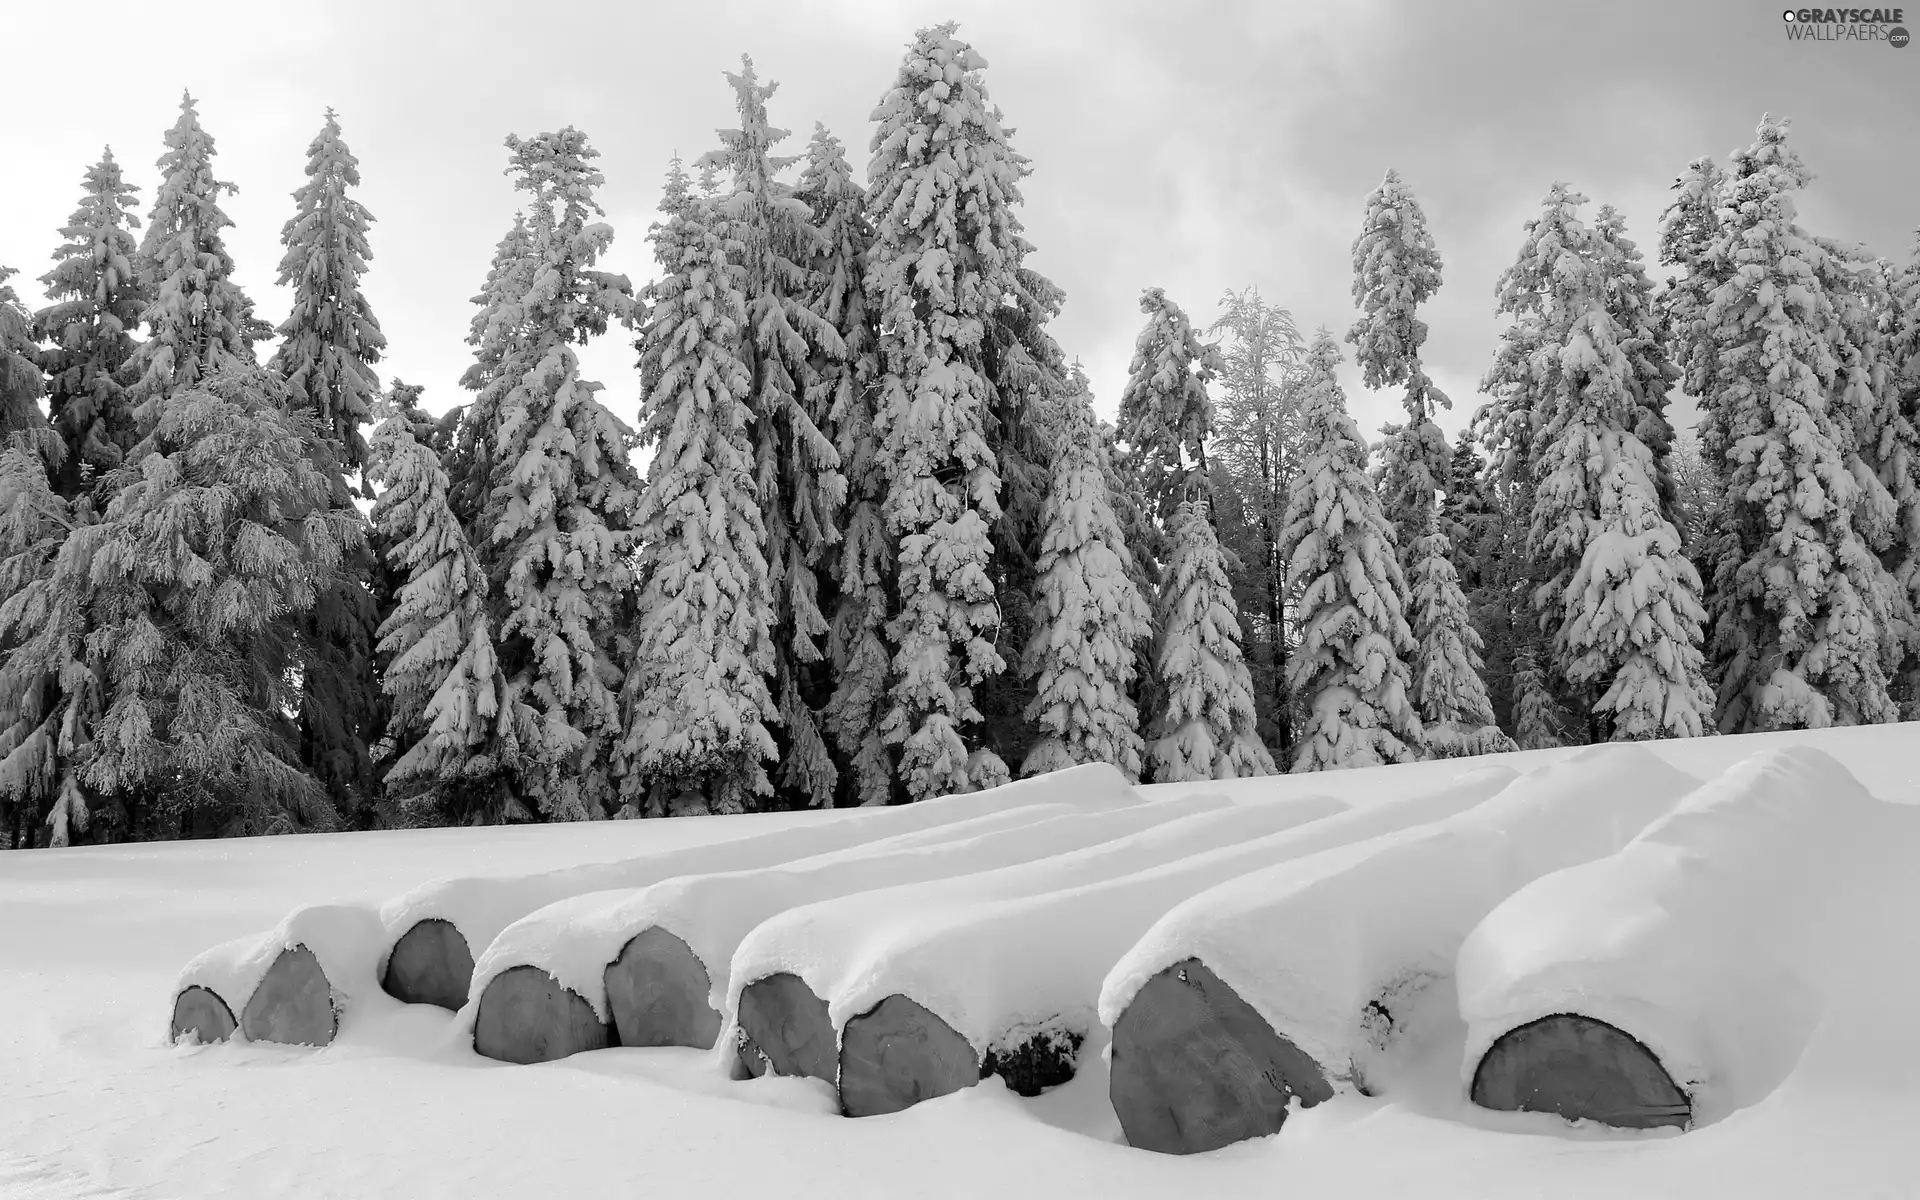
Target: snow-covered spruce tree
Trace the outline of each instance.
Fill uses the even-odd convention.
[[[1884,569],[1853,521],[1862,493],[1850,461],[1851,436],[1836,423],[1829,406],[1838,368],[1832,343],[1839,323],[1817,268],[1823,252],[1797,225],[1794,195],[1811,177],[1796,154],[1785,146],[1787,124],[1766,118],[1752,147],[1737,153],[1718,208],[1719,229],[1708,255],[1720,279],[1704,312],[1714,371],[1702,399],[1702,445],[1725,483],[1725,526],[1711,594],[1714,654],[1722,668],[1717,719],[1723,733],[1879,722],[1895,717],[1883,656],[1883,634],[1894,614]]]
[[[257,362],[252,345],[272,334],[271,328],[254,317],[252,303],[232,278],[234,264],[220,232],[233,224],[219,206],[219,196],[239,189],[213,177],[214,140],[202,129],[191,95],[183,95],[180,118],[164,137],[167,151],[158,161],[161,181],[135,265],[147,304],[142,314],[149,337],[139,344],[123,369],[136,432],[143,437],[158,423],[167,398],[237,364],[250,368]]]
[[[524,211],[520,212],[506,235],[498,242],[482,291],[471,299],[478,309],[470,320],[468,344],[474,347],[475,359],[463,375],[460,386],[476,393],[475,399],[463,408],[452,448],[443,458],[449,475],[451,507],[474,537],[481,514],[491,493],[497,459],[497,440],[504,402],[515,382],[503,369],[511,356],[523,351],[527,307],[522,303],[536,259]]]
[[[1586,198],[1555,183],[1516,261],[1498,285],[1499,311],[1532,321],[1536,338],[1525,376],[1513,378],[1509,403],[1523,403],[1537,421],[1529,450],[1533,505],[1525,549],[1541,574],[1532,599],[1551,633],[1554,666],[1582,698],[1600,737],[1633,738],[1699,736],[1710,725],[1712,698],[1702,674],[1700,581],[1663,509],[1655,453],[1636,433],[1652,412],[1664,422],[1664,390],[1672,375],[1659,350],[1648,284],[1638,253],[1609,209],[1601,214],[1611,230],[1605,238],[1579,220],[1577,210]]]
[[[1038,683],[1028,714],[1043,732],[1022,763],[1021,774],[1033,775],[1085,762],[1111,762],[1131,780],[1140,778],[1142,745],[1138,714],[1129,696],[1137,643],[1151,638],[1151,614],[1130,576],[1127,546],[1110,502],[1102,448],[1089,394],[1082,391],[1064,408],[1038,566],[1037,625],[1022,666]]]
[[[385,346],[385,337],[359,285],[371,255],[366,231],[375,218],[348,191],[360,183],[357,160],[346,147],[334,111],[328,108],[323,128],[308,147],[307,182],[292,194],[297,209],[280,234],[285,253],[279,265],[277,282],[294,290],[293,311],[276,331],[282,340],[269,365],[287,381],[301,407],[314,414],[327,438],[338,448],[341,470],[358,472],[366,463],[366,445],[361,430],[379,396],[379,383],[373,368]]]
[[[1515,658],[1513,689],[1514,693],[1514,740],[1520,750],[1546,749],[1564,745],[1563,713],[1546,682],[1545,673],[1529,647]]]
[[[1829,340],[1837,362],[1829,407],[1860,490],[1853,523],[1886,572],[1879,589],[1889,597],[1889,618],[1881,630],[1884,663],[1892,687],[1896,685],[1906,660],[1920,649],[1909,560],[1910,534],[1920,528],[1920,481],[1915,478],[1915,464],[1920,461],[1920,435],[1908,415],[1894,377],[1890,340],[1894,296],[1885,263],[1860,246],[1814,237],[1821,253],[1814,268],[1834,309],[1835,327]]]
[[[1699,398],[1710,388],[1714,373],[1712,340],[1708,335],[1706,311],[1725,265],[1712,258],[1711,250],[1719,234],[1719,206],[1726,177],[1710,156],[1693,160],[1670,188],[1677,194],[1662,215],[1658,257],[1661,264],[1678,269],[1678,274],[1669,276],[1658,302],[1669,352],[1681,374],[1678,381],[1684,393]]]
[[[1157,582],[1160,562],[1166,559],[1165,526],[1194,485],[1205,491],[1208,475],[1206,447],[1213,430],[1213,406],[1207,386],[1226,369],[1218,348],[1202,341],[1184,311],[1159,287],[1144,290],[1139,308],[1149,319],[1139,335],[1119,406],[1117,435],[1126,447],[1125,468],[1133,478],[1131,490],[1142,498],[1151,520],[1149,543],[1135,548],[1150,582]]]
[[[0,448],[22,443],[37,452],[50,469],[59,470],[64,452],[63,444],[47,422],[38,405],[46,383],[39,364],[40,349],[32,336],[31,318],[7,279],[17,272],[11,267],[0,266]]]
[[[1604,276],[1606,307],[1620,325],[1619,349],[1626,357],[1625,385],[1631,407],[1628,429],[1649,451],[1660,516],[1679,527],[1676,509],[1677,492],[1672,463],[1675,433],[1668,415],[1669,394],[1684,373],[1669,355],[1664,316],[1653,283],[1647,275],[1639,249],[1626,235],[1624,219],[1613,206],[1604,204],[1597,210],[1591,230],[1599,253],[1609,267]]]
[[[160,398],[153,427],[129,455],[100,523],[76,529],[62,546],[55,570],[55,592],[83,599],[92,628],[87,638],[90,666],[108,682],[110,700],[96,728],[83,780],[128,806],[133,829],[144,836],[283,832],[334,827],[339,819],[324,788],[300,766],[294,680],[305,655],[303,617],[363,535],[363,520],[331,506],[333,481],[315,466],[317,428],[293,407],[283,383],[260,367],[234,358],[198,382]],[[189,342],[162,317],[154,332],[163,345]],[[207,292],[233,285],[213,278]]]
[[[1413,564],[1409,603],[1409,626],[1415,633],[1415,655],[1412,665],[1412,691],[1422,724],[1427,752],[1434,757],[1461,757],[1512,750],[1514,744],[1498,727],[1482,675],[1484,641],[1471,622],[1469,605],[1452,562],[1453,545],[1440,530],[1436,529],[1415,541],[1410,558]]]
[[[434,822],[487,823],[534,819],[507,785],[523,740],[537,744],[542,738],[540,713],[513,695],[500,668],[487,615],[488,582],[482,563],[448,504],[448,479],[433,451],[416,439],[412,412],[392,406],[371,437],[368,475],[382,489],[371,513],[377,536],[402,581],[379,629],[379,650],[386,664],[381,685],[391,700],[387,731],[377,753],[388,762],[382,784],[407,816]]]
[[[516,188],[528,193],[525,263],[510,274],[526,283],[502,308],[518,310],[517,335],[509,339],[476,408],[487,406],[495,424],[480,433],[491,454],[491,487],[473,537],[489,575],[489,614],[511,706],[528,705],[540,713],[540,738],[523,742],[513,785],[523,805],[557,821],[607,816],[616,797],[609,766],[611,745],[622,735],[618,698],[622,674],[614,653],[624,599],[632,584],[629,552],[640,481],[629,459],[630,432],[596,397],[602,385],[582,379],[574,346],[606,332],[610,322],[631,323],[637,310],[627,278],[593,269],[614,236],[593,196],[602,179],[584,134],[570,127],[526,139],[506,138]]]
[[[357,512],[347,477],[365,472],[368,453],[362,429],[378,397],[379,383],[373,367],[385,346],[384,336],[359,284],[371,255],[365,235],[373,217],[348,191],[359,184],[357,161],[340,138],[340,126],[329,108],[322,129],[308,148],[307,182],[293,193],[296,213],[282,228],[278,283],[293,289],[293,310],[277,331],[281,341],[268,366],[289,384],[297,409],[313,416],[321,432],[316,466],[338,481],[331,504],[344,512]],[[365,547],[347,559],[333,586],[320,593],[308,617],[311,655],[301,674],[302,760],[329,789],[341,812],[367,816],[375,786],[368,743],[379,736],[378,683],[373,672],[379,618],[368,585],[376,565]]]
[[[794,804],[830,806],[838,786],[837,770],[803,687],[825,662],[822,640],[830,630],[819,603],[828,550],[838,540],[848,488],[836,447],[823,430],[829,423],[831,392],[811,385],[815,364],[829,365],[846,354],[836,326],[808,305],[808,289],[818,236],[807,205],[773,175],[792,162],[770,153],[789,133],[770,126],[765,103],[778,85],[758,83],[749,58],[742,56],[742,73],[726,75],[734,90],[740,127],[721,131],[722,148],[707,159],[730,170],[733,190],[714,205],[720,228],[740,268],[747,309],[741,355],[753,379],[749,405],[759,503],[766,530],[765,553],[774,623],[775,668],[771,685],[780,710],[778,785]]]
[[[1411,761],[1422,756],[1423,729],[1411,695],[1412,634],[1403,615],[1408,591],[1393,550],[1392,533],[1367,470],[1367,447],[1350,415],[1335,373],[1341,354],[1331,334],[1322,329],[1309,351],[1303,438],[1310,450],[1291,493],[1279,542],[1294,578],[1305,581],[1298,605],[1300,643],[1291,662],[1290,685],[1307,716],[1291,771],[1300,772]]]
[[[90,791],[81,780],[93,730],[102,707],[101,682],[86,659],[86,615],[74,595],[57,592],[54,564],[72,528],[92,518],[91,504],[84,498],[73,504],[52,491],[43,456],[22,439],[0,450],[0,847],[23,848],[33,845],[37,828],[46,827],[48,845],[66,846],[93,827]]]
[[[983,721],[975,690],[1005,669],[1000,651],[1001,603],[1019,599],[1017,586],[997,596],[995,573],[1017,557],[1019,517],[1009,514],[1016,537],[997,539],[1003,462],[1031,477],[1032,428],[1024,419],[1055,365],[1041,322],[1058,304],[1058,293],[1021,265],[1028,248],[1013,210],[1027,162],[1014,151],[980,80],[985,61],[947,25],[920,30],[874,115],[869,205],[875,229],[864,286],[879,329],[880,393],[876,423],[887,488],[882,512],[897,546],[897,613],[887,626],[894,674],[882,733],[899,751],[899,776],[912,800],[997,784],[1009,778],[1005,762],[989,745],[969,746],[965,731]]]
[[[850,800],[861,805],[884,805],[894,796],[895,768],[880,726],[888,703],[889,661],[884,632],[889,612],[888,582],[893,572],[893,550],[881,511],[886,487],[875,426],[877,362],[876,331],[868,310],[862,282],[871,236],[864,189],[854,180],[841,143],[817,125],[798,183],[796,196],[808,206],[816,233],[808,268],[807,303],[814,314],[837,332],[842,352],[837,358],[816,346],[808,379],[811,410],[827,414],[825,428],[832,436],[848,489],[843,534],[829,572],[833,602],[828,645],[833,690],[821,716],[836,751],[848,767]]]
[[[32,337],[51,346],[40,357],[49,379],[47,407],[67,451],[53,486],[69,499],[90,488],[90,478],[118,466],[132,441],[132,420],[118,374],[136,347],[132,336],[147,302],[139,287],[135,267],[137,248],[130,230],[138,228],[133,187],[125,182],[109,148],[83,178],[84,195],[60,234],[67,240],[53,253],[57,266],[40,279],[52,303],[34,314]]]
[[[1169,531],[1172,558],[1166,564],[1155,614],[1157,631],[1155,662],[1158,707],[1149,722],[1148,777],[1154,782],[1181,782],[1274,774],[1274,761],[1257,733],[1252,681],[1239,642],[1239,623],[1226,563],[1202,500],[1190,500],[1177,509]]]
[[[663,277],[650,288],[654,304],[641,338],[642,444],[654,448],[636,518],[640,591],[634,652],[623,694],[625,733],[619,748],[623,796],[629,809],[657,814],[743,811],[773,793],[766,769],[778,751],[769,726],[779,718],[768,684],[773,666],[771,605],[750,433],[752,374],[741,354],[746,308],[742,267],[731,260],[711,203],[689,194],[687,178],[675,161],[661,207],[667,218],[649,233]]]
[[[1404,574],[1414,569],[1413,546],[1430,531],[1429,515],[1448,476],[1450,447],[1434,419],[1435,407],[1451,408],[1451,402],[1428,378],[1418,356],[1429,330],[1415,313],[1441,286],[1441,261],[1418,201],[1396,172],[1390,169],[1379,187],[1368,196],[1362,232],[1352,246],[1353,296],[1363,315],[1346,334],[1367,388],[1404,387],[1407,420],[1384,428],[1381,500],[1395,534],[1395,546]]]
[[[330,490],[312,464],[317,439],[305,418],[289,411],[287,393],[254,356],[253,339],[272,332],[252,317],[252,304],[233,280],[219,231],[229,223],[217,206],[221,183],[211,173],[212,142],[200,128],[189,98],[160,161],[163,180],[139,258],[150,335],[125,365],[139,439],[103,491],[112,496],[98,522],[75,528],[55,561],[52,589],[85,618],[88,664],[108,690],[83,780],[110,804],[125,807],[129,829],[139,835],[329,827],[339,818],[325,792],[302,769],[288,713],[299,710],[293,683],[311,654],[302,618],[361,536],[363,521],[327,510]]]

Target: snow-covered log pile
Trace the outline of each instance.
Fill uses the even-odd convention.
[[[1844,915],[1871,901],[1893,863],[1913,861],[1920,811],[1874,799],[1840,763],[1820,750],[1798,747],[1758,754],[1700,788],[1616,853],[1548,874],[1513,892],[1467,938],[1458,955],[1458,1006],[1468,1028],[1462,1082],[1483,1107],[1548,1111],[1622,1126],[1678,1125],[1719,1116],[1754,1103],[1778,1085],[1799,1058],[1820,1019],[1837,959],[1858,948],[1843,930]]]
[[[1450,979],[1458,946],[1484,915],[1527,880],[1618,849],[1698,783],[1639,746],[1592,748],[1521,778],[1491,799],[1449,819],[1255,871],[1197,895],[1169,911],[1114,968],[1100,993],[1100,1019],[1114,1029],[1110,1096],[1131,1144],[1187,1153],[1277,1131],[1293,1098],[1308,1106],[1330,1098],[1339,1084],[1371,1092],[1393,1071],[1397,1047],[1423,1036],[1452,1006]]]

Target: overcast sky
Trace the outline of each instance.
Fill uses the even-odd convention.
[[[1395,166],[1423,202],[1445,263],[1445,286],[1427,310],[1429,371],[1457,401],[1446,428],[1464,424],[1497,337],[1492,288],[1555,179],[1619,208],[1650,260],[1667,187],[1689,159],[1746,145],[1764,111],[1793,117],[1793,141],[1818,177],[1801,205],[1808,226],[1904,260],[1920,217],[1920,47],[1786,40],[1778,1],[1538,4],[1421,0],[1339,2],[759,0],[664,4],[582,0],[551,6],[511,0],[162,4],[89,3],[83,40],[63,5],[19,4],[9,10],[8,102],[0,105],[0,255],[30,305],[86,168],[109,143],[149,208],[163,136],[187,87],[217,148],[216,173],[242,190],[225,202],[239,278],[265,317],[279,321],[289,301],[272,281],[307,145],[331,104],[363,169],[362,199],[377,217],[367,290],[391,346],[381,374],[424,385],[430,409],[461,403],[470,304],[517,203],[504,169],[503,137],[577,125],[603,154],[603,203],[618,237],[606,266],[642,282],[654,274],[647,234],[670,155],[703,153],[734,117],[723,73],[745,52],[781,87],[770,106],[797,153],[817,120],[839,135],[864,175],[871,114],[916,28],[952,18],[987,60],[986,84],[1035,170],[1023,187],[1032,262],[1068,294],[1054,335],[1088,366],[1101,412],[1112,415],[1140,324],[1139,291],[1158,284],[1206,325],[1224,291],[1252,286],[1292,311],[1303,330],[1352,322],[1350,251],[1367,193]],[[631,422],[638,398],[631,346],[610,336],[583,356],[611,407]],[[1396,396],[1365,393],[1348,363],[1348,398],[1369,435],[1396,411]]]

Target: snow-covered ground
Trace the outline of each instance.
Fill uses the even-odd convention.
[[[1822,974],[1804,1048],[1763,1095],[1684,1134],[1576,1128],[1548,1115],[1487,1113],[1465,1103],[1460,1075],[1466,1028],[1457,1022],[1425,1050],[1425,1070],[1386,1097],[1348,1093],[1290,1117],[1281,1136],[1189,1158],[1165,1157],[1120,1145],[1097,1047],[1073,1083],[1026,1101],[995,1080],[887,1117],[841,1119],[824,1084],[776,1078],[731,1083],[705,1051],[611,1049],[531,1068],[486,1062],[446,1036],[455,1015],[429,1006],[369,1005],[343,1022],[339,1041],[323,1051],[249,1044],[169,1047],[166,1020],[181,966],[212,945],[272,928],[297,906],[337,901],[375,905],[432,877],[521,874],[788,827],[820,818],[783,815],[576,826],[323,836],[0,855],[0,1198],[425,1197],[668,1194],[679,1196],[1135,1196],[1316,1194],[1345,1197],[1891,1197],[1920,1195],[1920,1026],[1904,1011],[1920,991],[1920,963],[1909,949],[1920,922],[1920,870],[1880,871],[1894,883],[1850,907],[1837,931],[1784,943],[1817,950]],[[1920,805],[1920,727],[1907,726],[1654,744],[1654,751],[1678,770],[1708,781],[1769,747],[1801,743],[1825,749],[1878,800]],[[1466,770],[1500,762],[1526,773],[1572,752],[1544,752],[1344,773],[1141,790],[1154,799],[1222,791],[1240,802],[1324,793],[1357,807],[1440,789]],[[1848,839],[1798,836],[1800,887],[1843,876]]]

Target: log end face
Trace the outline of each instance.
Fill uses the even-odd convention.
[[[1493,1043],[1476,1068],[1470,1091],[1473,1103],[1494,1110],[1551,1112],[1570,1120],[1590,1120],[1621,1128],[1689,1127],[1692,1116],[1690,1100],[1646,1046],[1613,1025],[1575,1014],[1555,1014],[1512,1029]]]
[[[714,1046],[721,1032],[722,1016],[709,1004],[710,974],[685,941],[657,925],[643,931],[628,942],[617,959],[605,968],[604,980],[610,1013],[622,1046],[683,1046],[706,1049]]]
[[[517,965],[490,980],[480,999],[475,1017],[474,1048],[479,1055],[499,1061],[521,1064],[546,1062],[616,1044],[612,1027],[598,1017],[590,1003],[537,966]]]
[[[982,1077],[981,1062],[969,1043],[945,1021],[909,997],[895,993],[867,1012],[849,1021],[843,1033],[839,1057],[839,1085],[842,1109],[849,1116],[868,1116],[901,1111],[923,1101],[948,1094],[977,1083]]]
[[[1332,1097],[1332,1088],[1319,1064],[1274,1030],[1248,1003],[1198,959],[1186,959],[1153,976],[1128,1006],[1114,1026],[1109,1096],[1130,1146],[1173,1154],[1196,1153],[1279,1132],[1294,1096],[1307,1107]]]
[[[237,1027],[230,1009],[223,999],[209,989],[195,985],[183,989],[176,998],[170,1025],[171,1040],[176,1043],[191,1038],[203,1045],[228,1040]]]
[[[752,982],[740,993],[738,1020],[742,1032],[774,1073],[791,1076],[810,1075],[834,1086],[838,1083],[837,1041],[827,1005],[797,976],[783,971]]]
[[[240,1028],[251,1041],[322,1047],[331,1044],[337,1031],[337,1016],[331,984],[314,954],[302,944],[284,950],[265,973],[241,1015]]]
[[[457,1012],[467,1002],[475,963],[465,938],[451,922],[436,917],[416,922],[395,944],[382,979],[382,988],[401,1002],[432,1004]]]

